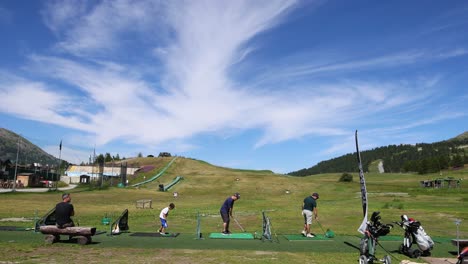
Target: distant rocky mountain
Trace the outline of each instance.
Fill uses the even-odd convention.
[[[47,165],[52,166],[59,164],[59,159],[51,155],[46,152],[23,137],[13,132],[3,128],[0,128],[0,160],[3,161],[9,160],[13,163],[17,162],[16,161],[17,151],[18,153],[18,164],[25,164],[39,163],[43,165]],[[18,150],[18,142],[19,144],[19,153]]]

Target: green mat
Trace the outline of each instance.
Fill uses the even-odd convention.
[[[31,228],[21,228],[14,226],[0,226],[0,230],[3,231],[22,231],[31,230]]]
[[[325,237],[324,235],[318,234],[313,238],[309,238],[304,236],[301,234],[290,234],[288,235],[284,235],[285,238],[290,241],[333,241],[333,239]]]
[[[211,233],[209,236],[209,238],[222,239],[254,239],[254,238],[253,234],[249,233],[234,233],[227,235],[225,235],[221,233]]]

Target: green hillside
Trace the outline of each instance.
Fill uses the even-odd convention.
[[[76,212],[75,220],[83,226],[96,226],[100,230],[108,230],[109,226],[102,225],[101,220],[105,215],[114,219],[125,209],[129,209],[129,223],[131,232],[155,232],[159,224],[158,216],[161,209],[172,202],[177,206],[169,215],[169,231],[181,233],[179,237],[165,241],[152,238],[135,240],[128,233],[117,237],[99,236],[92,240],[97,242],[84,248],[63,243],[51,246],[44,245],[41,235],[32,236],[17,232],[15,236],[3,232],[0,241],[4,254],[0,253],[3,260],[18,261],[28,260],[31,252],[41,255],[37,259],[44,261],[51,257],[37,252],[55,252],[55,259],[59,264],[70,256],[88,262],[92,258],[82,255],[83,250],[94,256],[100,256],[114,252],[111,256],[120,258],[123,263],[139,260],[146,263],[154,262],[154,255],[170,254],[175,262],[206,263],[248,263],[265,262],[265,254],[274,258],[268,263],[297,263],[306,256],[313,263],[356,263],[358,254],[352,245],[358,245],[360,234],[356,231],[363,217],[362,213],[358,173],[353,174],[353,182],[339,182],[340,173],[300,177],[280,175],[267,171],[241,170],[213,166],[203,161],[178,157],[172,166],[156,181],[136,187],[94,189],[84,184],[71,191]],[[407,214],[422,222],[424,228],[437,242],[433,257],[450,257],[447,252],[454,249],[449,240],[456,235],[455,219],[467,220],[468,212],[463,209],[468,207],[468,168],[442,171],[442,176],[463,180],[460,188],[420,188],[420,181],[436,178],[439,174],[424,175],[412,174],[381,174],[372,169],[366,176],[369,204],[369,212],[380,211],[383,222],[400,221],[400,214]],[[61,192],[31,193],[1,193],[0,218],[4,226],[30,227],[35,214],[42,215],[58,202]],[[222,241],[207,238],[210,233],[222,231],[219,209],[224,199],[235,192],[241,192],[241,199],[235,203],[234,215],[248,233],[262,232],[262,210],[270,217],[274,234],[279,238],[280,243],[253,241]],[[299,234],[303,226],[301,210],[303,198],[317,191],[320,195],[318,202],[319,220],[324,229],[332,229],[336,235],[334,242],[312,243],[286,241],[283,234]],[[141,166],[153,165],[155,169],[130,179],[135,183],[156,173],[170,162],[171,158],[141,158],[136,161]],[[184,180],[173,187],[170,192],[158,192],[158,183],[168,183],[177,176],[183,176]],[[135,202],[142,199],[152,199],[152,209],[136,209]],[[197,222],[197,214],[201,215],[201,231],[206,238],[201,241],[195,239]],[[397,249],[401,241],[383,242],[390,251]],[[463,222],[459,231],[460,237],[468,237],[468,225]],[[397,225],[390,233],[394,236],[401,236],[404,232]],[[312,226],[312,231],[317,234],[323,233],[316,221]],[[243,232],[232,221],[231,230],[237,233]],[[9,220],[15,218],[27,220],[20,222]],[[186,254],[199,256],[195,260]],[[178,197],[174,197],[172,192],[178,192]],[[379,248],[379,254],[385,253]]]
[[[275,174],[267,171],[239,170],[214,166],[202,161],[184,158],[178,158],[165,174],[156,181],[133,188],[108,188],[92,191],[85,186],[75,189],[74,202],[79,209],[81,221],[97,224],[104,213],[129,208],[131,215],[138,216],[132,228],[136,230],[145,230],[154,226],[154,215],[163,207],[173,201],[177,206],[172,222],[182,232],[193,232],[196,212],[201,212],[208,217],[204,218],[205,232],[219,231],[220,220],[218,216],[219,207],[226,197],[235,192],[240,192],[242,198],[236,205],[235,212],[242,223],[251,231],[259,231],[261,227],[261,210],[268,211],[278,233],[297,233],[301,228],[301,221],[300,209],[303,198],[313,192],[319,192],[321,197],[319,201],[320,215],[323,223],[340,234],[356,234],[356,229],[362,219],[361,203],[359,193],[360,187],[357,173],[353,174],[354,181],[349,183],[338,182],[341,174],[324,174],[307,177],[294,177]],[[453,231],[453,219],[468,219],[468,211],[459,209],[465,207],[468,200],[468,186],[465,182],[468,178],[468,169],[443,171],[443,176],[462,180],[461,188],[444,189],[420,188],[420,181],[440,177],[439,174],[426,175],[408,174],[382,174],[374,172],[367,173],[366,177],[369,196],[369,211],[380,210],[384,220],[397,221],[402,213],[408,213],[421,220],[434,234],[447,235]],[[52,204],[58,194],[25,194],[19,193],[15,195],[3,195],[2,200],[12,201],[21,196],[21,203],[30,203],[30,206],[9,208],[4,202],[0,214],[0,218],[32,216],[35,209],[45,212]],[[135,209],[134,202],[140,199],[152,199],[154,209],[152,213]],[[160,168],[164,167],[172,158],[145,158],[139,161],[141,165],[155,164]],[[171,182],[177,176],[183,176],[184,180],[173,187],[170,192],[158,192],[158,184]],[[140,174],[133,178],[131,184],[143,181],[144,174]],[[149,176],[158,172],[158,168],[145,174]],[[180,197],[174,198],[171,192],[178,192]]]
[[[381,159],[385,173],[394,172],[415,172],[422,174],[435,173],[450,167],[461,167],[465,164],[468,164],[468,131],[451,139],[433,143],[419,143],[412,145],[406,144],[382,146],[369,150],[361,151],[361,155],[364,171],[368,171],[370,163]],[[357,171],[356,164],[356,152],[345,155],[321,162],[311,167],[288,173],[293,176],[305,176],[324,173],[353,172]]]
[[[462,141],[468,139],[468,131],[466,132],[465,132],[449,140],[450,141]]]

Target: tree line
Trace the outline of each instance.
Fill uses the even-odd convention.
[[[117,154],[114,156],[109,153],[104,153],[106,154],[98,154],[98,155],[94,157],[90,157],[89,162],[85,163],[86,162],[82,162],[80,165],[84,166],[85,165],[97,165],[106,163],[119,161],[127,159],[125,157],[121,158],[120,158],[119,154]]]
[[[455,139],[433,143],[420,143],[413,145],[402,144],[398,145],[391,145],[361,152],[361,157],[364,171],[368,171],[370,163],[380,159],[383,163],[385,173],[414,172],[422,174],[438,172],[443,169],[462,167],[468,163],[467,147],[468,143],[468,138],[462,138],[460,139]],[[296,171],[288,173],[288,175],[297,176],[304,176],[325,173],[357,172],[358,168],[356,152],[325,161],[320,162],[314,166]]]

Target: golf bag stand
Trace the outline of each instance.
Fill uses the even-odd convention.
[[[376,258],[375,253],[379,237],[387,235],[394,226],[390,224],[382,224],[380,221],[380,212],[374,212],[371,217],[370,222],[368,222],[363,238],[361,238],[360,243],[360,251],[359,264],[371,264],[380,262],[384,264],[391,264],[391,257],[388,255],[386,255],[380,260]]]
[[[406,215],[401,215],[401,222],[394,222],[398,225],[403,228],[405,232],[404,234],[403,243],[400,245],[399,250],[400,253],[413,258],[418,258],[421,256],[430,256],[433,248],[434,243],[430,237],[426,233],[422,227],[419,221],[415,221],[414,219],[410,218]],[[412,249],[412,245],[416,242],[418,246],[416,249]]]
[[[263,231],[261,239],[263,241],[267,240],[271,242],[272,240],[271,224],[270,219],[265,213],[266,212],[262,211],[262,216],[263,220],[262,229]]]

